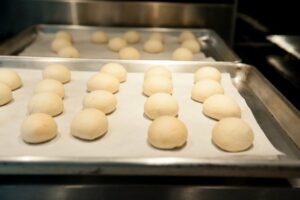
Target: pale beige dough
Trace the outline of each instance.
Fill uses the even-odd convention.
[[[121,59],[132,60],[136,60],[140,59],[140,54],[138,50],[136,48],[132,47],[126,47],[122,48],[119,52],[119,58]]]
[[[60,81],[62,83],[66,83],[70,81],[71,79],[71,73],[69,69],[65,66],[61,64],[52,64],[45,67],[42,73],[43,79],[54,79]]]
[[[119,37],[115,37],[115,38],[110,39],[108,45],[108,47],[111,51],[118,52],[123,48],[127,46],[127,44],[126,40],[123,40],[125,39]]]
[[[119,84],[120,86],[119,80],[115,77],[114,76],[107,73],[101,72],[99,72],[95,74],[87,81],[87,89],[89,92],[97,90],[104,90],[108,91],[112,93],[116,93],[119,89]]]
[[[192,39],[196,39],[195,35],[190,31],[186,31],[188,30],[181,32],[178,39],[179,43],[181,43],[185,41],[185,40]]]
[[[0,82],[6,84],[9,88],[10,86],[11,90],[15,90],[21,87],[22,85],[22,81],[19,75],[14,70],[10,69],[0,69]]]
[[[192,99],[199,102],[203,102],[204,101],[209,97],[216,94],[224,94],[224,90],[220,83],[214,80],[205,79],[199,81],[193,86],[191,95]]]
[[[8,103],[12,100],[12,91],[10,87],[9,87],[5,84],[0,82],[0,106],[2,106]]]
[[[201,80],[208,79],[215,80],[220,82],[222,77],[220,71],[213,67],[202,67],[200,68],[195,72],[194,77],[194,83],[196,83]]]
[[[173,60],[184,61],[189,61],[193,60],[193,54],[189,49],[182,47],[178,47],[180,48],[175,49],[172,54],[172,58]]]
[[[160,53],[164,50],[164,46],[162,42],[159,40],[155,39],[151,39],[147,41],[144,44],[143,48],[145,52],[154,54],[159,53]]]
[[[99,110],[100,110],[106,114],[108,114],[112,112],[116,109],[117,103],[117,98],[111,93],[107,91],[103,90],[95,90],[90,93],[86,94],[83,100],[83,108],[95,108]]]
[[[91,38],[90,39],[92,43],[101,44],[103,44],[108,43],[109,37],[107,33],[102,31],[95,31],[97,32],[93,32],[91,35]]]
[[[193,39],[188,39],[184,41],[181,45],[181,47],[187,48],[188,49],[194,54],[199,53],[201,49],[200,43],[197,40]]]
[[[59,52],[59,50],[63,48],[68,46],[72,46],[72,43],[70,41],[63,38],[57,38],[53,40],[51,44],[51,47],[52,51],[56,52],[55,53]]]
[[[101,67],[100,73],[101,72],[107,73],[111,75],[112,75],[118,79],[120,83],[121,82],[125,82],[127,79],[127,72],[124,66],[118,63],[108,63]]]
[[[153,76],[148,78],[144,81],[143,88],[143,93],[148,96],[151,96],[152,94],[159,93],[165,93],[172,94],[173,89],[172,82],[169,78],[161,76]]]
[[[154,40],[158,40],[162,43],[164,43],[164,37],[163,33],[155,32],[156,33],[151,33],[149,37],[149,40],[156,39]]]
[[[54,79],[45,79],[41,81],[35,86],[34,92],[35,94],[40,93],[46,92],[50,93],[54,93],[56,94],[62,98],[64,98],[65,94],[65,92],[64,87],[62,83]]]
[[[150,77],[155,76],[162,76],[166,77],[170,79],[172,79],[172,75],[171,71],[166,68],[167,67],[161,66],[153,66],[149,68],[145,71],[144,76],[144,80],[145,80]]]
[[[58,55],[61,57],[68,58],[78,58],[80,57],[80,53],[79,52],[75,47],[71,46],[67,46],[62,48],[58,51]]]
[[[131,44],[138,43],[140,40],[140,35],[137,31],[131,30],[132,31],[127,31],[127,32],[123,34],[123,38],[129,43]]]
[[[64,31],[59,31],[55,33],[54,39],[58,39],[58,38],[67,40],[72,43],[73,39],[72,35],[71,34],[71,33]]]

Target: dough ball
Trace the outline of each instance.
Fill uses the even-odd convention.
[[[65,66],[61,64],[54,64],[50,65],[47,65],[49,66],[45,67],[42,73],[43,79],[54,79],[60,81],[61,83],[65,83],[69,82],[71,78],[71,74],[69,69]]]
[[[51,116],[56,116],[62,113],[64,108],[63,102],[61,98],[57,94],[53,93],[49,93],[43,92],[45,93],[39,93],[34,95],[30,100],[28,104],[28,112],[29,114],[36,113],[43,113],[47,114]]]
[[[144,81],[143,88],[143,93],[148,96],[151,96],[152,94],[159,93],[165,93],[172,94],[173,86],[172,87],[172,82],[169,78],[161,76],[153,76],[148,78]]]
[[[80,57],[80,53],[79,52],[75,47],[71,46],[67,46],[62,48],[58,51],[58,55],[61,57],[68,58],[78,58]]]
[[[116,108],[117,102],[116,96],[111,93],[107,91],[103,90],[97,90],[90,93],[86,94],[83,100],[83,108],[94,108],[100,110],[106,114],[113,112]]]
[[[164,43],[164,37],[162,33],[156,32],[154,33],[153,33],[149,36],[149,40],[155,39],[153,40],[158,40],[162,43]]]
[[[123,37],[127,42],[132,44],[134,43],[138,43],[140,39],[140,36],[138,32],[136,31],[126,31],[128,32],[124,33]]]
[[[179,106],[177,101],[174,97],[169,94],[165,93],[156,93],[152,95],[151,95],[146,101],[144,105],[144,111],[145,115],[151,119],[155,119],[161,116],[167,115],[170,116],[177,116],[177,115],[179,111]]]
[[[14,90],[21,87],[22,86],[22,82],[20,77],[14,70],[10,69],[0,69],[0,82],[5,84],[13,90]]]
[[[169,71],[166,67],[162,66],[153,66],[146,70],[146,71],[144,75],[144,80],[145,80],[150,77],[155,76],[163,76],[169,78],[170,80],[172,79],[172,75],[171,71]]]
[[[196,38],[194,34],[190,31],[184,31],[180,33],[179,38],[178,37],[179,43],[185,42],[183,41],[190,39],[194,39],[195,41]]]
[[[59,39],[57,38],[62,39],[68,40],[71,44],[73,39],[71,33],[64,31],[59,31],[57,32],[56,33],[54,39]]]
[[[208,79],[215,80],[220,82],[221,80],[221,74],[216,68],[212,67],[202,67],[200,68],[195,72],[194,77],[194,83],[196,83],[201,80]]]
[[[54,119],[49,115],[42,113],[36,113],[27,117],[23,122],[21,126],[21,136],[24,141],[28,143],[40,143],[48,141],[56,137],[58,130],[57,125]]]
[[[189,49],[191,52],[195,54],[200,52],[201,47],[199,42],[197,40],[193,39],[188,39],[184,41],[181,46],[182,47]]]
[[[118,52],[127,45],[126,39],[125,41],[124,39],[119,37],[115,37],[115,38],[110,39],[108,45],[108,47],[111,51]]]
[[[75,137],[86,140],[93,140],[97,138],[98,138],[106,133],[108,129],[108,121],[106,115],[101,111],[97,109],[93,108],[86,108],[88,109],[83,109],[83,110],[76,114],[71,123],[71,134]]]
[[[145,52],[152,53],[159,53],[163,51],[164,50],[164,46],[162,42],[159,40],[153,39],[149,39],[151,40],[146,41],[143,48]]]
[[[138,60],[140,58],[140,54],[138,50],[136,48],[132,47],[126,47],[122,48],[119,52],[119,58],[121,59],[134,60]]]
[[[155,147],[161,149],[172,149],[174,148],[183,146],[186,142],[188,133],[187,129],[183,122],[176,118],[171,116],[161,116],[153,121],[150,125],[148,131],[148,142]]]
[[[8,103],[12,100],[12,93],[11,88],[10,88],[5,84],[0,82],[0,106],[2,106]]]
[[[114,76],[115,77],[120,81],[118,82],[125,82],[127,79],[127,72],[125,68],[121,64],[117,63],[109,63],[102,66],[102,67],[100,71],[101,72],[107,73]]]
[[[254,139],[254,135],[252,130],[250,126],[244,121],[238,118],[225,118],[216,123],[212,131],[212,140],[214,143],[216,145],[220,148],[226,151],[233,152],[237,152],[247,150],[253,143]]]
[[[241,110],[238,104],[230,97],[221,94],[218,94],[211,96],[204,101],[203,106],[203,113],[209,117],[214,118],[212,119],[220,120],[224,118],[231,117],[235,117],[240,118],[241,116]]]
[[[100,72],[95,74],[91,77],[90,78],[87,83],[87,89],[89,92],[97,90],[104,90],[108,91],[112,93],[116,93],[119,89],[119,87],[120,83],[119,83],[118,79],[111,75],[106,73]]]
[[[172,54],[172,56],[173,60],[184,61],[188,61],[193,60],[193,54],[190,50],[186,48],[180,47],[181,48],[177,48]]]
[[[108,42],[109,38],[107,34],[108,33],[106,33],[102,31],[96,31],[98,32],[93,32],[91,35],[91,42],[99,44],[103,44]]]
[[[61,49],[68,46],[72,46],[72,43],[68,40],[61,38],[56,38],[58,39],[54,39],[51,44],[51,47],[52,51],[56,52],[56,53]]]
[[[205,80],[201,80],[194,85],[192,89],[192,99],[196,100],[194,101],[202,102],[206,100],[209,97],[216,94],[224,94],[224,90],[220,83],[214,80],[211,80],[207,79]]]
[[[46,92],[50,93],[54,93],[61,97],[62,98],[64,98],[65,93],[63,84],[60,82],[54,79],[45,79],[41,81],[36,85],[34,92],[35,94],[40,93]]]

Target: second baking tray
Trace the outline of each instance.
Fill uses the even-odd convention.
[[[82,26],[60,25],[36,25],[38,26],[33,26],[23,31],[16,36],[0,45],[0,54],[5,55],[15,55],[41,57],[54,57],[58,56],[51,51],[51,42],[54,34],[58,31],[63,30],[71,32],[75,40],[74,44],[81,53],[81,58],[102,59],[118,59],[118,54],[107,49],[107,44],[101,45],[92,44],[89,39],[90,35],[93,31],[105,31],[111,36],[122,36],[123,33],[129,30],[136,30],[141,33],[142,41],[138,44],[129,45],[137,48],[141,53],[141,60],[171,60],[171,55],[174,49],[180,46],[177,42],[178,35],[184,30],[189,30],[193,32],[201,42],[203,46],[202,52],[194,55],[194,61],[217,61],[240,62],[240,58],[236,55],[214,31],[209,29],[192,29],[156,28],[116,27],[94,27]],[[157,54],[151,54],[143,52],[142,45],[146,40],[148,38],[149,34],[155,32],[160,32],[164,34],[166,39],[165,49],[164,52]]]

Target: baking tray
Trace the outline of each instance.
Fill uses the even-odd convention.
[[[106,158],[92,157],[88,158],[72,157],[42,157],[36,156],[0,157],[0,174],[67,174],[72,175],[85,174],[108,175],[161,175],[184,176],[235,176],[268,177],[296,177],[300,175],[300,152],[298,147],[300,143],[299,132],[299,119],[300,114],[293,106],[289,104],[281,94],[253,67],[243,64],[225,63],[221,62],[215,63],[176,62],[172,61],[122,61],[129,72],[143,72],[149,65],[160,64],[166,64],[173,72],[193,73],[197,67],[212,65],[222,71],[230,74],[232,82],[246,101],[248,105],[251,109],[258,123],[265,133],[267,137],[276,148],[285,154],[273,160],[236,158],[226,159],[209,159],[176,157],[126,158]],[[1,57],[0,62],[0,66],[23,68],[42,68],[46,65],[52,63],[64,63],[72,69],[81,70],[98,70],[101,65],[112,60],[67,59],[57,58],[41,58]]]
[[[17,55],[26,56],[43,57],[45,56],[56,57],[57,55],[51,52],[50,47],[52,39],[51,35],[60,30],[65,30],[73,33],[73,36],[79,40],[78,49],[84,49],[83,51],[82,57],[87,58],[110,59],[117,59],[119,54],[109,51],[105,45],[101,45],[91,44],[89,38],[91,32],[98,30],[105,31],[114,36],[118,36],[127,31],[128,30],[136,30],[142,33],[142,42],[146,40],[148,33],[155,32],[159,32],[164,33],[171,46],[166,45],[166,48],[164,52],[156,55],[143,52],[141,43],[130,45],[135,47],[141,51],[141,60],[151,60],[155,59],[162,60],[170,60],[172,51],[180,45],[176,43],[177,37],[185,29],[173,28],[157,28],[117,27],[94,27],[84,26],[62,25],[38,25],[27,28],[16,36],[4,42],[0,46],[0,54],[5,55]],[[214,60],[219,61],[240,62],[240,59],[213,30],[205,29],[187,29],[194,33],[201,41],[203,45],[203,53],[195,54],[194,60],[199,61],[210,61]]]

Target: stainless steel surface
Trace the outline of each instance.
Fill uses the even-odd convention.
[[[59,30],[64,30],[75,31],[79,33],[84,33],[93,31],[99,29],[110,32],[123,32],[129,29],[134,29],[143,32],[151,32],[158,31],[166,34],[177,35],[184,29],[176,28],[142,28],[132,27],[128,28],[106,27],[97,27],[79,26],[57,25],[37,25],[26,29],[15,37],[0,44],[0,54],[5,55],[15,55],[19,53],[32,43],[38,34],[38,32],[47,33],[54,33]],[[214,31],[207,29],[188,29],[195,33],[204,42],[204,46],[203,51],[206,55],[212,57],[218,61],[222,61],[239,62],[240,58],[234,53]]]
[[[147,175],[198,176],[237,176],[270,177],[300,177],[300,151],[295,144],[299,144],[300,114],[255,68],[244,64],[238,64],[221,62],[213,63],[185,62],[181,63],[169,61],[137,61],[133,62],[127,61],[119,61],[125,65],[128,71],[135,72],[142,71],[150,64],[165,64],[172,67],[173,71],[180,72],[190,73],[194,72],[196,66],[201,66],[212,65],[224,72],[230,73],[233,83],[237,88],[248,104],[258,122],[268,138],[276,148],[286,154],[277,160],[254,160],[234,159],[229,160],[217,159],[195,159],[174,157],[162,158],[145,158],[141,159],[131,158],[91,158],[81,159],[74,157],[70,158],[60,157],[34,157],[30,156],[20,157],[0,157],[0,174],[81,174]],[[72,69],[82,70],[98,70],[98,66],[112,60],[80,59],[38,58],[4,57],[0,58],[0,66],[9,66],[23,68],[43,68],[46,64],[58,62],[67,64]]]
[[[268,40],[273,43],[277,45],[284,50],[294,56],[300,60],[300,36],[284,35],[271,35],[267,37]]]
[[[222,1],[222,3],[212,3],[207,0],[204,4],[199,1],[195,3],[155,2],[151,2],[131,1],[127,2],[123,1],[105,1],[83,0],[5,0],[1,5],[0,20],[2,20],[0,31],[0,36],[6,37],[17,32],[26,27],[36,24],[60,24],[110,26],[129,26],[152,27],[190,27],[207,28],[215,30],[228,44],[232,43],[235,26],[235,20],[237,0]]]

